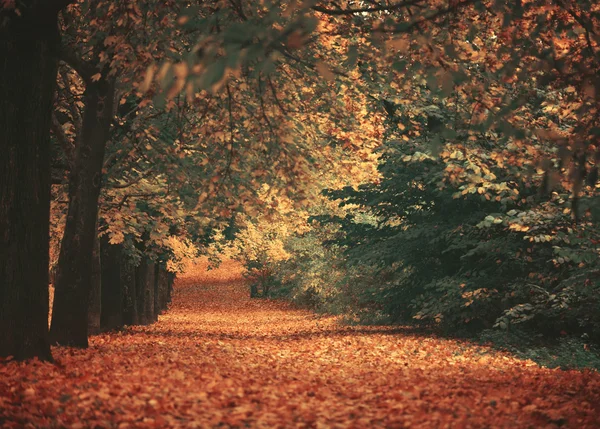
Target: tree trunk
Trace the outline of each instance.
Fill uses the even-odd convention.
[[[136,271],[136,299],[138,319],[138,324],[145,325],[153,322],[153,307],[154,273],[154,264],[147,259],[143,258]]]
[[[158,320],[158,316],[161,312],[161,272],[163,271],[163,267],[160,263],[155,263],[154,299],[154,313],[153,318],[155,321]]]
[[[138,315],[136,305],[136,268],[132,261],[123,258],[121,264],[121,282],[123,289],[123,322],[127,325],[135,325],[139,323]]]
[[[154,304],[155,278],[155,264],[151,262],[148,262],[147,279],[145,286],[145,299],[144,304],[145,319],[146,323],[150,324],[156,321],[154,308]]]
[[[177,276],[173,273],[169,272],[168,275],[168,284],[167,301],[167,305],[171,303],[172,301],[172,296],[174,281],[176,277]]]
[[[145,292],[148,275],[148,263],[143,257],[141,261],[136,268],[136,302],[137,324],[142,325],[147,324],[147,321],[145,319]]]
[[[40,1],[25,0],[17,3],[22,9],[20,17],[0,7],[0,239],[0,356],[13,356],[17,359],[37,357],[43,360],[52,360],[48,339],[49,230],[50,204],[50,126],[58,60],[59,37],[56,11],[40,12]]]
[[[157,304],[157,310],[158,314],[160,314],[167,309],[168,300],[169,278],[169,273],[166,269],[164,265],[159,265],[157,272],[158,297]]]
[[[121,278],[122,254],[122,245],[113,245],[108,242],[108,238],[105,234],[101,241],[102,253],[102,310],[101,325],[103,330],[109,330],[118,329],[123,326],[123,295]]]
[[[92,270],[90,296],[88,310],[88,330],[89,334],[95,334],[99,333],[101,328],[102,300],[102,278],[103,278],[101,270],[101,254],[100,239],[95,235],[92,259]]]
[[[88,82],[85,92],[85,109],[82,128],[82,134],[78,140],[73,168],[69,180],[69,206],[64,235],[61,245],[56,280],[53,313],[50,334],[51,342],[59,344],[80,347],[88,347],[87,315],[91,275],[91,266],[93,246],[98,208],[98,200],[101,187],[103,158],[113,116],[114,88],[114,81],[102,78],[96,82]]]
[[[135,275],[135,287],[136,297],[135,304],[136,306],[135,311],[137,315],[137,319],[135,324],[145,324],[144,316],[145,314],[144,312],[145,284],[147,277],[147,263],[143,257],[142,260],[136,268]]]

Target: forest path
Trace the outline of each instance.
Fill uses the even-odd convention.
[[[326,428],[417,427],[432,428],[455,427],[556,427],[591,428],[600,426],[600,374],[550,370],[463,342],[420,336],[387,327],[348,327],[280,302],[250,298],[237,264],[227,261],[219,269],[207,272],[201,264],[177,280],[172,308],[155,324],[92,337],[89,350],[53,348],[58,365],[37,362],[0,364],[0,427],[83,427],[309,427]]]

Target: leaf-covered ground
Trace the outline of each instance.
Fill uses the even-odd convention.
[[[551,370],[479,347],[455,341],[419,336],[386,327],[350,327],[337,324],[334,318],[320,318],[309,312],[293,309],[283,303],[264,300],[250,300],[237,266],[228,262],[218,270],[207,272],[202,264],[177,280],[173,306],[156,324],[93,337],[89,350],[53,348],[57,365],[37,362],[0,364],[0,427],[301,427],[333,428],[402,427],[512,427],[556,427],[591,428],[600,426],[600,373]]]

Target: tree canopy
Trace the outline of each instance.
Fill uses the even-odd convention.
[[[154,282],[154,307],[144,310],[152,320],[166,300],[158,280],[165,267],[183,267],[185,258],[230,246],[261,286],[252,293],[276,294],[358,317],[472,331],[520,326],[554,336],[564,332],[597,338],[597,248],[600,70],[600,6],[592,1],[415,0],[381,1],[242,1],[192,2],[141,0],[123,2],[81,1],[3,1],[0,16],[4,72],[9,79],[2,84],[1,120],[8,132],[3,147],[9,155],[2,178],[2,235],[9,244],[2,272],[2,323],[12,327],[2,355],[49,357],[48,342],[86,347],[90,306],[102,293],[93,263],[104,253],[125,286],[130,261],[144,280],[116,291],[106,302],[124,302],[136,309],[147,284]],[[55,272],[52,327],[49,338],[45,328],[48,266]],[[35,274],[25,274],[26,250],[14,250],[24,241],[34,250]],[[30,307],[39,316],[34,327],[22,319]],[[30,51],[30,67],[9,57]],[[36,103],[23,101],[19,91],[34,91]],[[16,340],[20,328],[32,334],[25,345]],[[27,197],[18,192],[21,185],[33,191]],[[36,291],[28,302],[21,291]]]

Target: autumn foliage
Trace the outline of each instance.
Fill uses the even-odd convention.
[[[249,299],[239,264],[226,261],[218,270],[206,271],[206,261],[177,279],[173,306],[155,324],[92,337],[89,349],[53,348],[56,364],[36,362],[3,362],[0,368],[0,422],[3,427],[369,427],[595,427],[600,423],[600,378],[597,373],[543,369],[530,361],[524,361],[463,342],[419,335],[404,328],[346,326],[331,317],[320,317],[278,301]]]
[[[1,0],[0,15],[0,293],[0,427],[599,427],[600,357],[600,170],[600,4],[589,0],[222,1],[214,2],[74,0]]]

